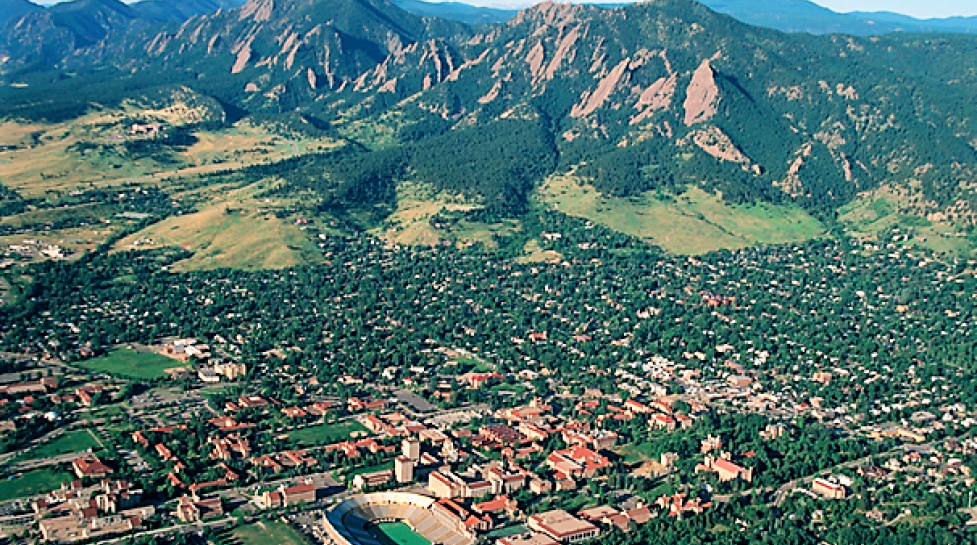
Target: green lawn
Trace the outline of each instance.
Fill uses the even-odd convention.
[[[407,524],[403,522],[394,522],[392,523],[381,523],[370,529],[370,533],[382,543],[385,545],[431,545],[431,542],[416,532]]]
[[[288,434],[290,442],[298,446],[311,446],[329,444],[349,439],[354,432],[360,432],[360,434],[368,433],[368,430],[362,425],[354,420],[348,420],[332,424],[323,424],[309,427],[299,430],[293,431]]]
[[[372,473],[390,469],[393,469],[393,461],[389,461],[380,464],[355,468],[343,474],[343,477],[347,483],[351,483],[356,475]]]
[[[48,492],[57,488],[64,482],[69,481],[75,478],[72,474],[65,472],[53,471],[48,468],[23,473],[19,478],[8,479],[0,481],[0,502],[18,498],[28,497]]]
[[[25,460],[45,458],[65,454],[85,451],[89,449],[98,450],[102,447],[99,444],[88,430],[73,430],[67,432],[54,440],[45,444],[38,446],[19,458]]]
[[[519,524],[517,525],[504,527],[502,528],[498,528],[486,534],[486,538],[494,540],[497,539],[526,533],[531,531],[527,526]]]
[[[616,448],[614,451],[623,456],[625,463],[633,463],[642,462],[650,460],[657,460],[660,456],[660,449],[655,447],[653,441],[639,444],[629,444]]]
[[[297,531],[287,524],[276,521],[269,521],[245,525],[234,528],[232,534],[237,540],[240,545],[307,545],[308,541]]]
[[[165,369],[183,367],[180,362],[151,352],[140,353],[128,348],[119,348],[114,350],[106,356],[81,362],[77,365],[95,372],[101,372],[138,379],[153,379],[166,377]]]

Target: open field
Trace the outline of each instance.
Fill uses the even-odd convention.
[[[651,460],[656,460],[658,456],[657,450],[653,448],[655,443],[642,443],[640,444],[631,444],[615,448],[613,451],[618,454],[624,456],[624,463],[634,463],[643,462]]]
[[[6,501],[12,499],[28,497],[44,493],[59,487],[64,482],[76,479],[73,475],[66,472],[54,471],[47,468],[23,473],[20,477],[0,481],[0,501]]]
[[[385,545],[431,545],[430,541],[416,532],[407,524],[403,522],[390,522],[388,523],[381,523],[369,529],[370,533],[379,541]]]
[[[553,176],[537,190],[537,199],[569,215],[588,219],[618,231],[650,241],[672,252],[683,254],[699,254],[714,250],[741,248],[757,244],[772,244],[802,241],[825,233],[825,228],[816,220],[798,208],[761,204],[746,206],[725,204],[719,197],[691,187],[684,195],[661,199],[650,193],[638,197],[622,198],[603,196],[592,187],[579,184],[574,176]]]
[[[361,424],[353,420],[347,420],[333,424],[324,424],[308,427],[288,433],[289,439],[292,443],[301,446],[311,446],[328,444],[348,439],[355,434],[360,435],[369,431]]]
[[[888,234],[886,240],[878,240],[885,243],[896,243],[902,246],[918,246],[938,252],[953,253],[973,252],[974,248],[972,241],[965,236],[966,232],[946,219],[934,217],[931,219],[917,215],[904,213],[918,204],[918,197],[914,199],[909,191],[896,189],[884,186],[873,191],[862,194],[856,199],[839,210],[839,221],[847,227],[852,235],[858,238],[877,238],[880,233],[893,232]],[[909,240],[892,240],[894,230],[910,236]]]
[[[308,541],[297,531],[287,524],[277,521],[267,521],[235,527],[231,533],[240,545],[307,545]]]
[[[0,226],[21,228],[91,217],[91,224],[56,230],[30,230],[1,238],[0,243],[21,244],[24,239],[44,237],[44,241],[80,253],[90,250],[125,224],[115,216],[121,209],[118,205],[74,202],[59,205],[67,198],[74,200],[80,192],[135,187],[156,187],[185,206],[199,206],[199,212],[175,217],[140,235],[159,242],[148,246],[178,245],[196,253],[194,258],[176,266],[180,271],[233,267],[245,269],[281,268],[320,260],[315,247],[293,222],[276,218],[274,212],[289,203],[268,204],[253,197],[261,183],[243,191],[234,186],[200,187],[198,175],[281,160],[298,154],[319,152],[342,144],[330,138],[282,137],[266,125],[254,125],[246,120],[218,131],[194,131],[194,141],[185,147],[151,146],[148,151],[126,148],[132,142],[143,137],[128,134],[132,121],[163,123],[163,131],[205,119],[207,111],[178,101],[166,107],[148,108],[130,102],[115,110],[92,113],[61,124],[22,124],[14,121],[0,122],[0,183],[27,199],[43,199],[49,208],[31,208],[21,214],[0,218]]]
[[[79,362],[78,365],[95,372],[101,372],[138,379],[153,379],[166,377],[165,369],[175,368],[183,366],[180,362],[152,352],[137,352],[128,348],[119,348],[113,350],[106,356]]]
[[[33,449],[17,459],[24,460],[41,459],[66,454],[87,451],[88,449],[99,450],[101,447],[89,430],[85,429],[68,431],[52,441],[39,446]]]
[[[518,223],[514,220],[496,224],[490,224],[459,219],[449,227],[437,228],[431,225],[430,219],[440,213],[459,213],[480,207],[467,201],[461,196],[452,196],[421,183],[415,182],[406,182],[397,185],[397,206],[393,213],[385,220],[384,225],[373,230],[373,234],[393,243],[407,245],[431,246],[447,240],[455,242],[459,246],[464,246],[474,243],[482,243],[488,248],[494,248],[498,246],[493,237],[495,235],[506,235],[518,228]]]
[[[180,126],[198,119],[203,114],[177,104],[170,108],[154,110],[142,109],[130,104],[120,110],[89,114],[62,124],[22,124],[15,122],[0,122],[0,148],[12,147],[0,152],[0,182],[26,197],[44,197],[51,194],[118,186],[127,183],[166,184],[161,180],[170,175],[191,175],[279,160],[303,153],[312,153],[335,147],[339,143],[328,139],[309,139],[289,140],[263,127],[243,122],[219,131],[195,131],[196,142],[185,148],[157,157],[129,156],[124,149],[124,143],[131,137],[126,134],[128,124],[134,118],[154,120],[170,126]]]
[[[523,263],[538,263],[558,260],[562,260],[563,255],[553,250],[543,250],[538,239],[530,239],[525,245],[523,249],[524,255],[517,258],[517,261]]]
[[[282,268],[321,261],[321,254],[301,227],[289,220],[278,218],[275,212],[291,205],[290,201],[265,199],[258,197],[267,185],[261,182],[242,187],[226,187],[224,192],[200,192],[198,197],[211,199],[198,212],[170,217],[119,241],[115,250],[156,248],[162,246],[178,246],[194,253],[193,257],[175,265],[176,271],[209,270],[226,267],[246,270]]]

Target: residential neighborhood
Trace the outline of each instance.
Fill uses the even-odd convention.
[[[977,456],[977,411],[962,366],[931,366],[923,358],[879,357],[879,347],[924,343],[888,336],[895,326],[965,336],[972,325],[955,309],[932,314],[921,301],[880,291],[832,299],[828,267],[918,274],[938,289],[956,289],[970,269],[926,257],[835,245],[700,259],[663,257],[632,277],[609,274],[602,260],[516,265],[438,249],[424,255],[364,238],[322,242],[324,252],[344,263],[344,275],[314,284],[294,270],[235,280],[206,276],[154,276],[152,297],[66,296],[65,307],[24,326],[24,342],[11,335],[1,356],[12,372],[0,375],[4,477],[0,490],[0,530],[18,542],[100,542],[120,538],[169,540],[205,539],[277,522],[321,543],[371,545],[387,513],[435,541],[534,544],[613,540],[702,523],[754,531],[744,512],[791,513],[796,523],[818,528],[833,517],[853,517],[872,529],[897,526],[937,510],[967,529]],[[197,322],[160,313],[151,331],[126,342],[85,336],[91,327],[105,328],[123,316],[146,323],[151,304],[184,305]],[[373,282],[382,268],[424,271],[450,258],[453,269],[430,281],[408,276],[406,292],[352,290],[354,282]],[[816,316],[825,295],[837,312],[852,312],[852,331],[871,330],[873,342],[867,348],[838,336]],[[791,283],[792,275],[825,275],[816,297]],[[384,305],[425,300],[413,315],[382,311]],[[751,263],[750,275],[732,279],[733,262]],[[42,326],[51,329],[46,342],[34,342],[29,333]],[[567,232],[548,243],[576,247],[575,236]],[[298,304],[299,296],[316,298],[311,308]],[[485,296],[505,292],[505,306]],[[786,321],[805,335],[777,329]],[[324,294],[310,291],[312,285],[330,286]]]

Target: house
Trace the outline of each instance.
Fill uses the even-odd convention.
[[[577,445],[563,450],[554,451],[546,459],[547,466],[556,472],[567,477],[583,477],[588,478],[594,476],[598,471],[610,467],[610,462],[608,458],[600,455],[585,447]]]
[[[845,487],[839,484],[820,478],[816,478],[812,483],[811,490],[815,493],[829,499],[845,499],[846,495]]]
[[[485,502],[473,504],[471,509],[476,513],[481,515],[488,514],[493,514],[503,512],[507,512],[510,516],[514,516],[519,510],[517,501],[506,495],[499,495],[493,499]]]
[[[670,416],[658,413],[652,416],[649,423],[653,426],[659,429],[664,429],[670,432],[675,430],[677,426],[676,420]]]
[[[447,526],[465,535],[472,536],[478,531],[487,531],[492,529],[493,525],[491,517],[487,515],[478,516],[469,511],[466,507],[450,498],[443,498],[432,504],[429,509],[433,516]]]
[[[269,404],[269,400],[257,395],[247,395],[239,397],[237,401],[238,406],[242,408],[263,407]]]
[[[505,446],[519,445],[526,440],[525,436],[517,430],[505,425],[491,425],[482,427],[478,432],[483,436],[487,438],[492,442]]]
[[[671,496],[661,496],[656,500],[655,505],[664,510],[668,516],[678,517],[688,513],[699,514],[712,505],[711,502],[704,502],[698,498],[686,499],[687,496],[683,493],[678,493]],[[649,517],[651,516],[649,511]]]
[[[80,387],[75,390],[75,394],[78,398],[81,404],[86,407],[91,407],[94,401],[94,396],[104,389],[101,385],[85,385],[87,386]]]
[[[357,397],[352,397],[347,400],[347,405],[350,412],[373,411],[377,411],[385,409],[388,404],[386,400],[374,400],[368,397],[361,399]]]
[[[330,411],[335,409],[336,405],[330,402],[317,402],[312,405],[305,408],[306,412],[314,416],[320,417],[324,416]]]
[[[187,523],[192,523],[214,517],[221,516],[224,514],[221,499],[217,497],[201,500],[196,500],[185,495],[180,498],[174,515],[182,522]]]
[[[369,487],[381,486],[391,482],[394,478],[394,471],[390,469],[371,473],[367,473],[356,475],[353,480],[353,485],[355,489],[361,491]]]
[[[72,468],[75,474],[80,478],[104,479],[114,471],[106,465],[96,456],[89,457],[83,457],[76,459],[72,462]]]
[[[311,503],[315,501],[317,497],[317,488],[312,484],[305,484],[286,487],[282,485],[277,489],[273,491],[267,491],[255,498],[258,506],[267,509],[282,507],[290,505],[294,505],[302,502]]]
[[[43,519],[38,523],[38,527],[44,540],[48,542],[63,543],[68,543],[86,540],[100,540],[113,535],[124,534],[143,527],[143,521],[155,514],[155,508],[148,506],[111,515],[99,517],[96,510],[87,510],[67,516],[62,516]]]
[[[583,433],[570,430],[564,429],[562,435],[564,442],[569,445],[582,445],[591,447],[596,451],[609,449],[613,447],[620,436],[615,432],[607,430],[597,430]]]
[[[720,480],[724,482],[739,479],[749,482],[752,482],[753,468],[744,468],[730,461],[729,457],[729,453],[723,452],[718,458],[707,454],[703,463],[697,465],[696,471],[713,471],[717,473]]]
[[[494,372],[482,373],[467,373],[459,377],[459,380],[468,384],[468,389],[479,389],[485,385],[494,383],[504,378],[500,373],[492,371]]]
[[[299,418],[307,416],[308,413],[302,409],[298,407],[287,407],[282,409],[283,415],[289,418]]]
[[[636,414],[648,414],[654,411],[648,406],[632,399],[628,399],[623,404],[625,409],[630,411]]]
[[[717,436],[709,435],[706,439],[702,440],[700,446],[700,453],[707,453],[713,450],[721,450],[723,445],[721,438]]]

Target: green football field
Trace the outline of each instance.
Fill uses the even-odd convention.
[[[431,542],[416,532],[407,524],[403,522],[395,522],[391,523],[381,523],[370,529],[372,535],[386,545],[431,545]]]

